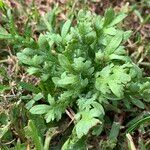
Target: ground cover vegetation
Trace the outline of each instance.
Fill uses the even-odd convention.
[[[4,1],[0,0],[0,148],[3,150],[28,150],[32,149],[39,150],[98,150],[120,149],[142,150],[146,150],[150,149],[150,114],[149,110],[150,92],[150,46],[149,42],[150,34],[150,2],[147,0],[135,1],[137,0],[127,1],[125,0],[121,2],[116,0],[110,1],[92,0],[88,1],[84,0],[52,1],[32,1],[28,0]]]

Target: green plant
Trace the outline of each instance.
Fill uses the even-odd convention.
[[[148,110],[150,97],[150,81],[149,77],[143,77],[144,71],[137,66],[148,60],[148,44],[146,44],[145,52],[137,50],[129,57],[127,51],[126,42],[130,35],[134,36],[135,43],[140,43],[144,45],[139,38],[137,40],[135,34],[139,29],[134,34],[130,31],[122,31],[124,26],[120,23],[126,16],[123,12],[116,15],[112,9],[107,10],[104,17],[81,10],[77,16],[77,11],[82,8],[82,4],[75,1],[69,1],[68,6],[65,7],[58,5],[49,13],[44,17],[39,16],[38,9],[33,2],[31,6],[27,5],[25,1],[19,1],[18,9],[10,8],[0,0],[0,9],[3,13],[1,14],[0,36],[2,51],[0,58],[5,59],[8,55],[8,59],[0,61],[2,65],[0,69],[0,133],[0,146],[2,149],[26,149],[30,148],[43,149],[47,150],[52,148],[65,150],[84,149],[125,149],[127,140],[130,147],[135,147],[134,140],[136,139],[140,149],[145,149],[149,147],[149,141],[144,139],[148,128],[148,123],[150,119]],[[143,26],[149,20],[149,16],[142,18],[143,14],[139,9],[145,10],[145,6],[133,9],[136,16],[138,16]],[[67,15],[69,18],[64,24],[55,17],[65,9],[67,9]],[[37,84],[25,82],[30,76],[32,80],[34,75],[40,82]],[[130,134],[139,132],[139,136],[133,140]],[[14,56],[18,52],[19,63],[25,67],[18,67],[18,62]],[[11,66],[15,67],[13,75],[9,74]],[[24,75],[26,67],[28,73],[33,76]],[[18,24],[21,18],[25,18],[21,22],[21,26]],[[85,0],[84,8],[90,4],[90,0],[87,5]],[[38,35],[35,34],[43,32],[36,41]],[[10,56],[7,53],[7,48],[8,44]],[[131,57],[137,64],[132,63]],[[55,126],[60,127],[57,132]],[[71,118],[70,124],[67,115]],[[20,52],[21,48],[25,50]],[[127,133],[127,139],[124,133]],[[53,144],[57,143],[58,147]],[[71,3],[74,5],[72,9]]]
[[[40,34],[38,41],[35,45],[34,50],[32,44],[27,48],[17,54],[19,61],[27,67],[27,71],[30,75],[34,75],[40,79],[38,92],[44,94],[39,99],[44,97],[44,104],[40,104],[35,100],[29,109],[32,114],[43,115],[47,123],[54,121],[59,121],[67,110],[71,108],[75,115],[71,118],[74,123],[74,127],[72,133],[62,147],[63,150],[86,149],[87,145],[86,142],[89,134],[93,134],[100,135],[103,130],[104,132],[105,124],[107,123],[106,118],[107,117],[106,112],[110,111],[115,112],[116,116],[121,111],[126,112],[135,106],[139,107],[139,109],[144,109],[145,107],[144,101],[149,102],[150,96],[150,85],[149,78],[143,77],[141,69],[135,64],[132,61],[128,55],[123,45],[130,36],[132,32],[130,31],[124,31],[118,28],[117,24],[121,22],[126,16],[125,14],[121,13],[116,15],[112,9],[108,9],[103,17],[81,10],[76,18],[76,23],[68,19],[61,28],[61,33],[56,33],[51,29],[45,34]],[[113,126],[117,126],[117,128],[113,127],[110,133],[108,144],[112,144],[114,148],[119,134],[120,123],[115,123],[115,119],[111,119],[110,124],[114,121]],[[22,86],[29,87],[22,83]],[[36,90],[32,90],[33,93]]]

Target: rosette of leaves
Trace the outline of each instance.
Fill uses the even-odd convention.
[[[103,127],[104,123],[105,112],[107,111],[106,105],[113,105],[119,108],[120,104],[125,109],[130,109],[135,105],[141,109],[145,109],[144,101],[148,102],[150,98],[150,85],[149,78],[143,78],[142,71],[136,64],[134,64],[128,55],[123,44],[130,36],[132,32],[130,31],[124,31],[116,26],[127,16],[122,13],[116,15],[112,9],[108,9],[105,13],[104,17],[81,10],[78,14],[75,22],[68,19],[61,28],[61,33],[49,32],[40,35],[38,41],[38,49],[25,48],[23,51],[17,54],[19,61],[27,67],[27,72],[32,75],[34,75],[40,79],[39,87],[44,94],[46,99],[45,104],[35,104],[30,110],[31,113],[36,114],[42,114],[45,118],[47,123],[56,120],[60,120],[63,114],[68,107],[72,108],[76,114],[74,117],[74,128],[71,135],[62,148],[63,150],[76,149],[79,143],[84,148],[79,149],[85,149],[86,143],[82,144],[91,130],[97,127]]]

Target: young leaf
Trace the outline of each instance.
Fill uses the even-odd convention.
[[[28,110],[29,109],[34,105],[34,103],[42,98],[43,98],[43,94],[39,93],[37,94],[33,97],[34,98],[30,100],[25,106]]]
[[[31,108],[30,111],[32,114],[43,114],[47,113],[50,109],[50,106],[45,104],[39,104],[41,105],[36,105]]]
[[[51,34],[49,35],[51,40],[56,43],[56,44],[61,45],[62,41],[62,37],[58,34]]]
[[[140,100],[138,99],[131,98],[131,102],[138,107],[142,109],[146,108],[145,107],[144,103]]]
[[[68,77],[69,76],[65,76],[65,77],[59,80],[57,84],[59,85],[57,86],[64,87],[65,85],[74,84],[76,81],[76,76],[72,76]]]
[[[40,69],[39,68],[31,67],[27,69],[27,72],[31,75],[35,74],[40,72]]]
[[[116,84],[118,83],[114,80],[109,80],[108,84],[112,92],[118,97],[123,97],[123,86],[120,84]]]
[[[50,105],[53,105],[55,101],[53,97],[49,94],[48,95],[48,101]]]
[[[46,36],[45,36],[42,34],[41,33],[38,39],[38,44],[40,49],[43,50],[49,50],[50,46],[49,48],[48,40],[47,42]]]
[[[32,58],[32,62],[34,66],[37,66],[41,64],[44,60],[43,56],[40,56],[36,55]]]
[[[82,112],[81,113],[81,120],[79,120],[75,126],[77,137],[80,138],[84,135],[88,134],[89,131],[92,127],[97,125],[97,124],[101,123],[100,120],[99,120],[94,117],[99,117],[99,113],[97,113],[96,109],[93,109],[89,111],[87,110],[86,110]]]
[[[64,38],[67,34],[70,28],[71,24],[71,20],[67,20],[64,24],[61,31],[61,36]]]
[[[110,35],[114,35],[118,32],[117,31],[114,27],[110,27],[108,28],[104,28],[104,31],[102,31],[106,34]]]
[[[119,46],[122,40],[123,36],[122,37],[122,32],[118,32],[112,39],[108,45],[106,46],[105,51],[106,54],[112,54]]]
[[[61,105],[61,103],[57,103],[53,105],[52,105],[49,110],[45,116],[46,122],[49,123],[50,121],[54,121],[56,119],[58,122],[59,118],[60,120],[62,115],[65,111],[66,107],[63,102]]]
[[[109,26],[113,26],[117,24],[123,20],[127,15],[123,13],[120,14],[114,18],[112,22],[111,22]]]
[[[19,53],[21,52],[17,53],[17,57],[19,60],[21,62],[27,65],[31,65],[31,59],[30,61],[31,58],[23,53]]]
[[[69,67],[70,69],[70,63],[66,56],[62,54],[59,54],[58,57],[59,62],[62,67],[66,70],[68,70]]]
[[[124,87],[125,85],[123,84],[127,84],[131,79],[131,77],[124,71],[126,70],[119,66],[110,67],[113,65],[109,66],[108,66],[104,68],[103,68],[101,72],[99,72],[99,76],[96,80],[95,86],[97,90],[101,91],[103,94],[110,93],[110,90],[119,98],[121,99],[123,97],[124,93]]]
[[[103,26],[105,27],[109,25],[114,19],[115,15],[114,10],[112,8],[108,8],[110,9],[106,10],[105,14],[104,18],[105,16],[104,25]]]
[[[130,29],[129,31],[125,31],[123,35],[123,41],[125,41],[129,39],[132,33],[132,31]]]

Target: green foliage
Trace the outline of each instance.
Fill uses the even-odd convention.
[[[145,113],[143,114],[139,116],[138,116],[129,122],[127,125],[128,128],[126,132],[129,133],[130,133],[135,130],[135,129],[141,125],[143,125],[146,121],[147,123],[150,122],[150,117],[149,113]]]
[[[45,35],[41,34],[38,41],[38,49],[27,48],[17,54],[19,61],[28,66],[28,73],[37,76],[43,82],[47,84],[51,84],[51,89],[47,90],[49,91],[48,100],[49,104],[40,104],[33,106],[30,110],[31,113],[36,114],[44,114],[47,123],[52,121],[61,119],[62,115],[68,107],[72,107],[76,113],[75,118],[75,125],[71,136],[65,144],[63,148],[73,145],[76,145],[81,138],[89,133],[91,129],[102,124],[103,124],[103,118],[105,115],[104,108],[106,103],[108,104],[113,102],[115,106],[119,106],[123,101],[127,104],[123,107],[132,107],[131,103],[142,109],[145,107],[143,102],[141,100],[148,94],[149,96],[149,81],[145,82],[140,69],[131,61],[121,43],[128,39],[131,33],[129,30],[125,32],[115,26],[127,16],[121,12],[118,16],[112,9],[108,9],[103,18],[94,14],[91,14],[91,12],[79,11],[77,18],[77,23],[73,27],[70,20],[67,20],[62,27],[61,34],[48,32]],[[118,135],[120,126],[114,123],[112,128],[108,142],[112,142],[114,148],[115,146],[114,141]]]
[[[4,1],[2,0],[0,0],[0,10],[5,11],[6,7],[6,5]]]
[[[9,90],[10,88],[10,87],[3,85],[0,84],[0,93],[6,91],[4,90]]]
[[[32,91],[30,92],[36,93],[40,92],[39,88],[38,88],[33,85],[29,83],[24,82],[20,82],[19,84],[22,88],[27,90],[28,91]]]
[[[90,110],[85,110],[82,112],[80,112],[80,114],[77,114],[77,115],[78,119],[79,117],[78,115],[82,115],[81,116],[81,119],[77,122],[76,127],[75,125],[77,137],[80,139],[83,135],[87,135],[89,131],[92,127],[97,125],[97,124],[101,123],[100,120],[99,120],[95,118],[100,116],[100,112],[99,111],[101,110],[92,109],[89,111]]]
[[[10,123],[7,116],[5,115],[7,114],[1,113],[0,116],[1,120],[0,118],[0,127],[1,125],[0,130],[0,141],[2,139],[9,129],[10,125]]]
[[[36,149],[39,150],[43,149],[43,147],[42,143],[41,138],[38,134],[37,128],[36,127],[33,121],[31,120],[30,120],[27,127],[25,129],[26,134],[27,138],[32,137],[30,138],[34,141],[35,147]]]
[[[72,134],[64,144],[62,148],[62,150],[74,150],[72,149],[81,150],[86,150],[87,148],[86,143],[86,139],[87,138],[83,137],[79,139],[76,134],[74,129],[72,132]]]
[[[23,41],[23,44],[17,45],[17,47],[22,48],[26,47],[24,50],[17,53],[20,65],[24,65],[27,69],[28,73],[38,78],[40,82],[37,87],[31,84],[23,82],[18,83],[20,87],[35,94],[25,106],[33,115],[44,116],[46,123],[52,123],[60,120],[68,108],[71,108],[75,115],[71,118],[74,124],[71,135],[63,145],[62,150],[87,149],[86,141],[91,133],[97,132],[100,134],[105,128],[105,123],[107,123],[109,119],[106,113],[110,111],[108,108],[111,108],[111,111],[119,112],[121,108],[124,112],[125,111],[134,107],[141,109],[145,109],[145,102],[149,102],[149,95],[150,97],[149,87],[150,83],[148,78],[142,76],[142,71],[130,58],[127,53],[123,44],[130,36],[132,32],[130,31],[124,31],[118,28],[117,24],[121,22],[127,15],[123,13],[116,15],[113,9],[108,9],[105,13],[104,18],[88,11],[80,10],[76,18],[75,23],[69,19],[64,23],[59,34],[53,27],[57,8],[56,6],[47,22],[48,17],[43,19],[48,30],[45,34],[41,33],[36,43],[32,38],[28,38],[19,35],[14,22],[10,10],[8,13],[8,17],[10,20],[10,34],[1,27],[0,39],[10,39],[14,42],[18,42]],[[116,147],[116,141],[120,131],[120,123],[114,121],[107,140],[100,143],[100,147],[104,149],[111,149]],[[27,138],[32,138],[34,145],[37,150],[43,149],[43,142],[33,121],[31,119],[25,129]],[[130,127],[128,131],[133,131],[136,126],[148,119],[145,119],[137,122],[136,125]],[[5,90],[4,86],[1,91]],[[45,147],[48,149],[49,145]]]
[[[111,93],[111,90],[113,94],[118,97],[124,97],[124,94],[123,90],[124,92],[124,87],[127,83],[131,81],[131,79],[130,75],[125,72],[127,68],[124,68],[123,64],[122,66],[119,66],[115,65],[117,66],[109,65],[111,66],[106,66],[102,71],[97,73],[96,85],[95,85],[97,89],[98,90],[102,92],[104,94]]]
[[[21,34],[19,30],[18,32],[18,28],[15,21],[14,14],[13,10],[6,5],[8,4],[2,3],[4,2],[0,0],[0,11],[2,7],[3,13],[1,17],[2,21],[6,22],[0,26],[0,40],[8,40],[6,41],[10,44],[9,45],[13,46],[13,50],[14,48],[17,52],[19,48],[24,48],[29,46],[33,48],[35,48],[37,47],[36,43],[31,36],[32,34],[30,28],[31,28],[28,22],[23,24],[23,33]]]

